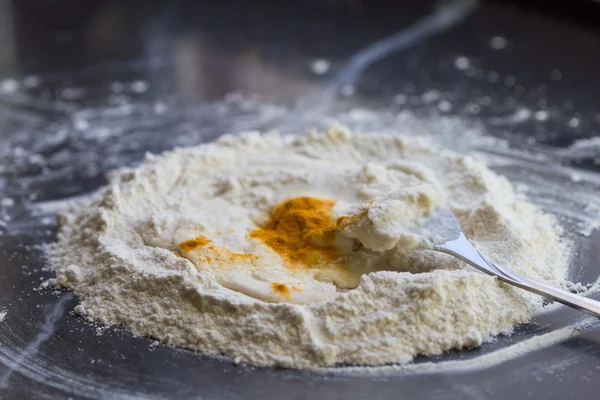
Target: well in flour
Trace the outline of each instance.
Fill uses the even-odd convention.
[[[58,241],[48,248],[49,261],[57,274],[54,284],[71,289],[81,298],[80,313],[105,324],[121,324],[137,334],[151,336],[165,343],[229,357],[255,365],[306,368],[343,364],[374,365],[409,362],[414,357],[480,345],[486,338],[502,333],[510,333],[514,325],[528,320],[542,304],[539,297],[505,285],[445,255],[411,249],[411,242],[398,234],[409,220],[426,214],[438,203],[453,210],[467,236],[484,253],[518,272],[554,285],[563,285],[569,251],[553,219],[515,194],[510,183],[473,159],[438,149],[428,139],[356,134],[335,126],[324,133],[298,136],[250,133],[223,136],[215,142],[147,157],[141,167],[112,174],[109,186],[60,215]]]

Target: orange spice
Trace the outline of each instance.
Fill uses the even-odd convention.
[[[264,226],[260,227],[249,233],[249,237],[260,240],[276,252],[285,262],[286,267],[304,266],[309,267],[315,267],[322,265],[338,264],[339,255],[338,250],[333,244],[335,238],[336,222],[331,220],[331,212],[335,202],[331,200],[308,197],[293,198],[275,206],[271,214],[271,218]],[[261,257],[254,254],[236,253],[222,247],[216,246],[211,240],[204,236],[198,236],[192,239],[181,242],[178,246],[178,252],[187,253],[201,247],[199,254],[204,262],[221,264],[242,263],[249,263],[255,264]]]
[[[337,219],[336,224],[338,226],[342,224],[349,219],[348,218],[347,216],[342,216]]]
[[[275,207],[267,224],[251,232],[248,236],[261,240],[284,259],[296,265],[301,264],[312,266],[326,262],[334,262],[338,257],[338,250],[333,244],[335,236],[335,223],[331,219],[331,211],[335,202],[330,200],[307,197],[297,197],[284,202]]]
[[[273,282],[271,285],[272,289],[273,292],[285,298],[289,298],[290,296],[290,291],[289,287],[285,284],[277,282]]]
[[[191,251],[196,248],[202,246],[204,246],[208,244],[212,244],[212,241],[211,241],[207,238],[203,236],[197,236],[199,237],[182,242],[178,246],[180,250],[187,252]]]
[[[187,253],[199,247],[207,251],[202,254],[204,261],[209,262],[213,261],[213,257],[217,259],[217,261],[231,264],[238,262],[256,262],[260,258],[254,254],[236,253],[224,248],[218,247],[209,239],[204,236],[198,236],[198,237],[179,243],[178,247],[180,251]]]

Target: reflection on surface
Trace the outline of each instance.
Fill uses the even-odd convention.
[[[234,91],[257,94],[266,99],[276,94],[278,100],[286,102],[292,101],[304,94],[315,84],[310,76],[281,66],[273,61],[269,62],[262,57],[261,48],[257,46],[246,46],[238,50],[224,47],[217,41],[212,40],[200,33],[187,33],[175,38],[173,50],[171,57],[173,61],[173,77],[176,93],[186,99],[203,98],[216,99]]]

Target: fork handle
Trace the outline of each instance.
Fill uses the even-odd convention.
[[[578,309],[597,317],[600,317],[600,301],[595,300],[560,289],[518,274],[513,271],[494,262],[474,248],[463,234],[458,239],[439,245],[434,245],[433,250],[440,251],[458,258],[479,270],[490,275],[498,277],[502,281],[537,294],[557,301],[568,306]]]

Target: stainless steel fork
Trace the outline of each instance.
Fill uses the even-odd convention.
[[[600,301],[595,300],[560,289],[518,274],[511,270],[492,261],[473,246],[465,236],[456,218],[450,210],[443,208],[439,208],[423,219],[413,231],[427,239],[431,245],[429,249],[449,254],[463,261],[481,271],[490,275],[498,277],[502,281],[520,288],[557,301],[568,306],[581,310],[600,318]]]

